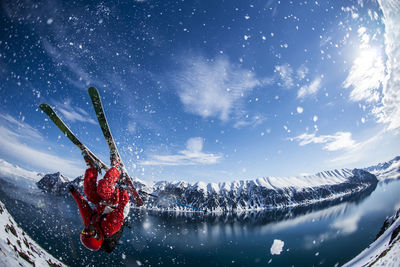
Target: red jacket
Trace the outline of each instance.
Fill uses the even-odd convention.
[[[79,208],[85,227],[90,223],[95,225],[102,238],[110,236],[116,233],[121,227],[124,221],[124,216],[123,212],[125,207],[129,202],[129,196],[126,190],[121,192],[114,186],[120,177],[120,172],[115,168],[111,168],[97,184],[97,170],[94,168],[90,168],[86,170],[84,180],[84,193],[86,194],[87,200],[91,202],[95,205],[94,209],[91,208],[87,202],[77,190],[73,191],[72,194]],[[107,206],[113,206],[114,210],[107,214],[103,212]]]

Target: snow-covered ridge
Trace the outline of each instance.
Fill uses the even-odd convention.
[[[376,185],[378,181],[374,175],[366,171],[357,169],[352,170],[344,169],[317,173],[313,175],[290,177],[264,177],[253,180],[243,180],[231,182],[211,183],[198,182],[194,183],[179,181],[170,182],[164,181],[149,183],[144,183],[138,180],[134,183],[136,188],[158,196],[158,200],[150,197],[146,199],[144,208],[151,210],[183,211],[191,210],[186,207],[178,206],[162,199],[183,203],[210,212],[232,212],[249,211],[293,207],[301,205],[308,205],[358,194]],[[84,178],[80,177],[71,182],[60,173],[46,174],[37,184],[40,189],[59,195],[64,195],[68,193],[67,189],[69,184],[73,184],[78,190],[82,191]]]
[[[156,182],[152,186],[135,183],[136,187],[145,191],[168,199],[174,201],[187,204],[194,207],[211,212],[231,212],[259,210],[278,208],[293,207],[301,205],[308,205],[327,200],[331,200],[359,193],[377,184],[378,180],[374,175],[363,170],[356,169],[352,170],[338,170],[320,173],[313,175],[281,178],[273,177],[260,178],[253,180],[244,180],[232,182],[214,183],[209,183],[199,182],[195,183],[179,182]],[[185,208],[181,207],[151,198],[145,200],[147,209],[164,210],[184,210]]]
[[[399,259],[400,251],[400,210],[398,210],[396,214],[385,221],[380,234],[374,242],[358,255],[353,259],[344,265],[345,266],[400,266],[400,257]]]
[[[42,178],[43,174],[32,171],[29,171],[22,168],[18,166],[12,164],[2,159],[0,159],[0,175],[3,176],[7,177],[11,177],[15,179],[21,178],[28,179],[34,181],[38,181]]]
[[[376,175],[380,181],[392,179],[396,179],[400,178],[400,156],[398,156],[393,159],[387,162],[376,164],[378,165],[368,167],[363,169],[365,170],[372,173]]]
[[[320,202],[334,200],[368,191],[375,186],[378,181],[375,175],[384,175],[378,180],[398,178],[400,173],[399,168],[400,156],[389,162],[361,170],[357,169],[345,169],[321,172],[314,175],[307,175],[291,177],[262,177],[252,180],[242,180],[231,182],[209,183],[200,182],[190,183],[183,181],[169,182],[165,181],[153,182],[145,182],[137,179],[134,183],[137,188],[159,196],[159,199],[147,198],[143,207],[151,210],[184,211],[189,209],[166,202],[159,200],[164,198],[211,212],[234,212],[280,208],[309,205]],[[36,185],[44,191],[60,195],[67,194],[68,184],[73,184],[78,190],[83,191],[83,177],[81,176],[72,181],[59,173],[45,175]],[[372,174],[365,170],[371,170]]]
[[[1,252],[0,257],[0,266],[66,266],[51,255],[42,248],[23,231],[17,224],[9,213],[4,204],[0,200],[0,248]]]

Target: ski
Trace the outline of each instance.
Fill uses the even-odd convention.
[[[130,190],[131,194],[135,200],[135,201],[138,206],[142,206],[143,202],[136,190],[130,177],[121,158],[113,138],[106,118],[98,90],[94,87],[90,87],[88,90],[98,121],[110,151],[110,154],[114,154],[119,163],[120,168],[122,173],[121,174],[125,179],[127,183]]]
[[[102,168],[105,172],[106,171],[110,168],[105,164],[92,152],[84,145],[60,118],[51,107],[47,104],[40,104],[40,109],[45,113],[64,134],[69,140],[73,143],[83,152],[87,153],[92,159],[96,161],[101,168],[99,171],[100,172]]]

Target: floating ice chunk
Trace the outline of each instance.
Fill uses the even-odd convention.
[[[270,253],[273,255],[280,255],[280,254],[282,251],[284,246],[284,242],[283,241],[278,239],[274,239],[274,241],[270,249]]]

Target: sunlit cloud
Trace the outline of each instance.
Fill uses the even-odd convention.
[[[316,77],[309,85],[305,85],[300,88],[297,95],[298,98],[304,98],[307,96],[315,95],[318,91],[320,89],[321,83],[321,79],[320,77]]]
[[[349,74],[343,84],[345,88],[352,88],[350,95],[351,101],[360,101],[373,102],[375,106],[372,111],[378,122],[386,124],[386,130],[393,130],[397,133],[400,133],[400,81],[398,78],[400,75],[400,65],[398,61],[400,57],[400,5],[399,1],[381,0],[379,2],[383,15],[382,21],[385,25],[385,44],[386,62],[379,51],[371,46],[370,42],[373,38],[369,36],[365,27],[359,28],[358,33],[360,40],[360,54],[354,62]],[[371,12],[370,17],[376,20],[379,17]]]
[[[399,62],[400,56],[400,2],[396,1],[390,1],[380,0],[379,3],[383,12],[385,27],[385,50],[387,58],[386,67],[387,74],[384,81],[382,93],[383,95],[381,102],[381,106],[374,109],[373,113],[375,114],[379,122],[387,124],[387,130],[394,130],[400,134],[400,66]]]
[[[184,105],[186,111],[201,116],[205,118],[210,117],[218,117],[223,121],[227,121],[234,110],[240,108],[245,95],[249,93],[253,88],[262,84],[251,71],[245,70],[231,63],[224,57],[219,57],[215,60],[206,60],[201,57],[197,57],[185,63],[185,69],[178,74],[175,82],[178,86],[178,93],[181,101]]]
[[[13,123],[10,125],[4,124],[0,126],[0,152],[8,158],[13,158],[20,162],[36,168],[40,171],[61,171],[67,175],[76,176],[81,175],[83,171],[80,166],[79,162],[59,157],[44,150],[37,149],[32,146],[36,139],[40,134],[28,124],[20,122],[8,115],[2,115],[2,118],[7,118],[6,121]],[[27,129],[27,131],[17,129]]]
[[[342,166],[347,164],[359,162],[366,159],[374,154],[374,150],[382,141],[382,139],[387,138],[389,139],[391,137],[385,137],[385,130],[382,130],[368,139],[361,141],[357,143],[345,151],[347,152],[330,160],[331,163],[335,163],[337,165]]]
[[[170,155],[152,155],[149,160],[139,162],[140,165],[148,165],[169,166],[192,165],[206,165],[218,163],[221,160],[222,156],[221,154],[217,154],[207,153],[203,152],[203,146],[204,142],[203,138],[199,137],[193,137],[188,140],[186,144],[186,149],[180,151],[176,154]]]
[[[310,134],[305,133],[299,136],[293,138],[293,140],[298,141],[300,146],[303,146],[314,143],[315,144],[324,144],[323,149],[330,151],[334,151],[353,148],[357,144],[352,138],[350,132],[338,132],[333,135],[322,135],[318,136],[314,133]]]
[[[358,57],[354,61],[349,74],[343,84],[344,88],[352,88],[350,95],[350,100],[355,101],[360,101],[364,100],[368,102],[375,102],[379,101],[380,97],[380,87],[385,77],[385,68],[382,57],[379,54],[377,50],[370,48],[362,48],[360,53]]]

